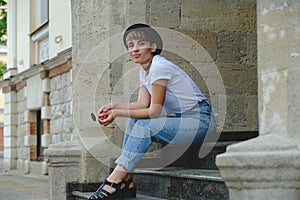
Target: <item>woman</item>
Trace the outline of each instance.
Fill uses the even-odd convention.
[[[145,24],[135,24],[127,28],[123,36],[123,40],[124,44],[128,50],[132,61],[140,65],[141,69],[139,74],[140,80],[140,84],[138,98],[136,102],[128,103],[110,103],[101,107],[98,113],[98,120],[102,125],[106,126],[113,122],[116,117],[125,117],[129,118],[125,132],[121,155],[116,161],[116,166],[114,170],[94,194],[91,195],[89,199],[121,199],[124,197],[135,197],[135,187],[130,174],[138,162],[146,152],[153,141],[165,144],[169,144],[181,146],[201,145],[206,133],[215,130],[215,123],[207,99],[189,76],[177,66],[171,62],[160,56],[162,50],[163,44],[161,37],[153,28]],[[173,115],[163,115],[163,110]]]

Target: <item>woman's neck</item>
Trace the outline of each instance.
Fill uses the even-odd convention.
[[[147,66],[143,66],[143,68],[147,73],[151,67],[152,62],[150,62]]]
[[[147,73],[151,67],[153,57],[151,57],[151,59],[146,63],[142,64],[142,67]]]

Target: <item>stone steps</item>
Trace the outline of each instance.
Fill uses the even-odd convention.
[[[190,169],[177,168],[173,167],[169,167],[161,170],[141,169],[137,169],[134,171],[133,178],[137,188],[138,194],[136,199],[141,199],[150,200],[155,199],[159,200],[168,199],[176,200],[183,199],[214,200],[225,200],[229,199],[228,191],[222,179],[218,170]],[[93,190],[91,186],[81,185],[77,183],[78,186],[73,185],[73,189],[77,188],[78,189],[71,192],[71,196],[67,199],[78,200],[87,199],[89,194],[91,194],[95,189],[95,185],[99,186],[99,183],[93,185]],[[81,189],[85,189],[84,193]],[[90,190],[88,193],[86,189]]]
[[[72,192],[73,200],[86,200],[90,197],[89,196],[91,193],[86,192],[74,191]],[[144,195],[138,194],[136,198],[129,198],[124,200],[167,200],[165,199],[154,197],[152,197]]]
[[[225,200],[229,199],[228,190],[218,170],[196,169],[170,168],[164,168],[166,169],[158,170],[136,169],[133,177],[136,184],[138,186],[137,189],[139,193],[156,197],[175,200],[184,199],[190,199],[207,200],[211,199],[216,200]]]
[[[256,137],[259,134],[255,131],[251,131],[249,132],[230,132],[222,133],[217,143],[209,143],[203,144],[208,146],[213,145],[213,148],[208,155],[203,158],[190,157],[189,153],[185,154],[169,166],[160,170],[146,169],[142,165],[134,171],[133,176],[139,197],[135,199],[161,199],[178,200],[182,199],[189,200],[187,199],[196,200],[228,200],[229,198],[228,190],[215,163],[216,155],[225,152],[227,146],[234,143]],[[100,183],[71,183],[67,188],[67,199],[79,199],[80,194],[85,195],[90,194],[97,189]],[[144,160],[145,166],[152,166],[157,160],[151,158],[147,158]],[[78,191],[87,191],[90,193],[83,193]],[[81,199],[86,199],[86,197]]]

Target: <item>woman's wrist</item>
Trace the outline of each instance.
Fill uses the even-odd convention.
[[[119,103],[115,102],[110,103],[111,105],[111,109],[119,109]]]
[[[128,110],[120,109],[114,109],[113,112],[114,117],[129,117],[128,111],[129,112]]]
[[[122,110],[118,109],[114,109],[113,112],[112,110],[114,118],[122,116]]]

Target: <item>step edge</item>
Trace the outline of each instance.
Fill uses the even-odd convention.
[[[203,173],[207,172],[212,173],[217,173],[218,175],[219,176],[211,175],[194,174],[184,173],[175,173],[175,171],[185,171],[183,170],[177,169],[179,170],[172,170],[168,171],[166,170],[162,171],[147,169],[143,169],[139,168],[141,169],[135,169],[133,173],[134,174],[144,174],[160,176],[166,176],[178,178],[194,179],[201,180],[213,181],[220,182],[224,182],[224,181],[220,174],[219,170],[197,170],[199,171],[203,171]]]
[[[73,191],[72,192],[72,196],[83,198],[89,198],[89,196],[87,192]]]

